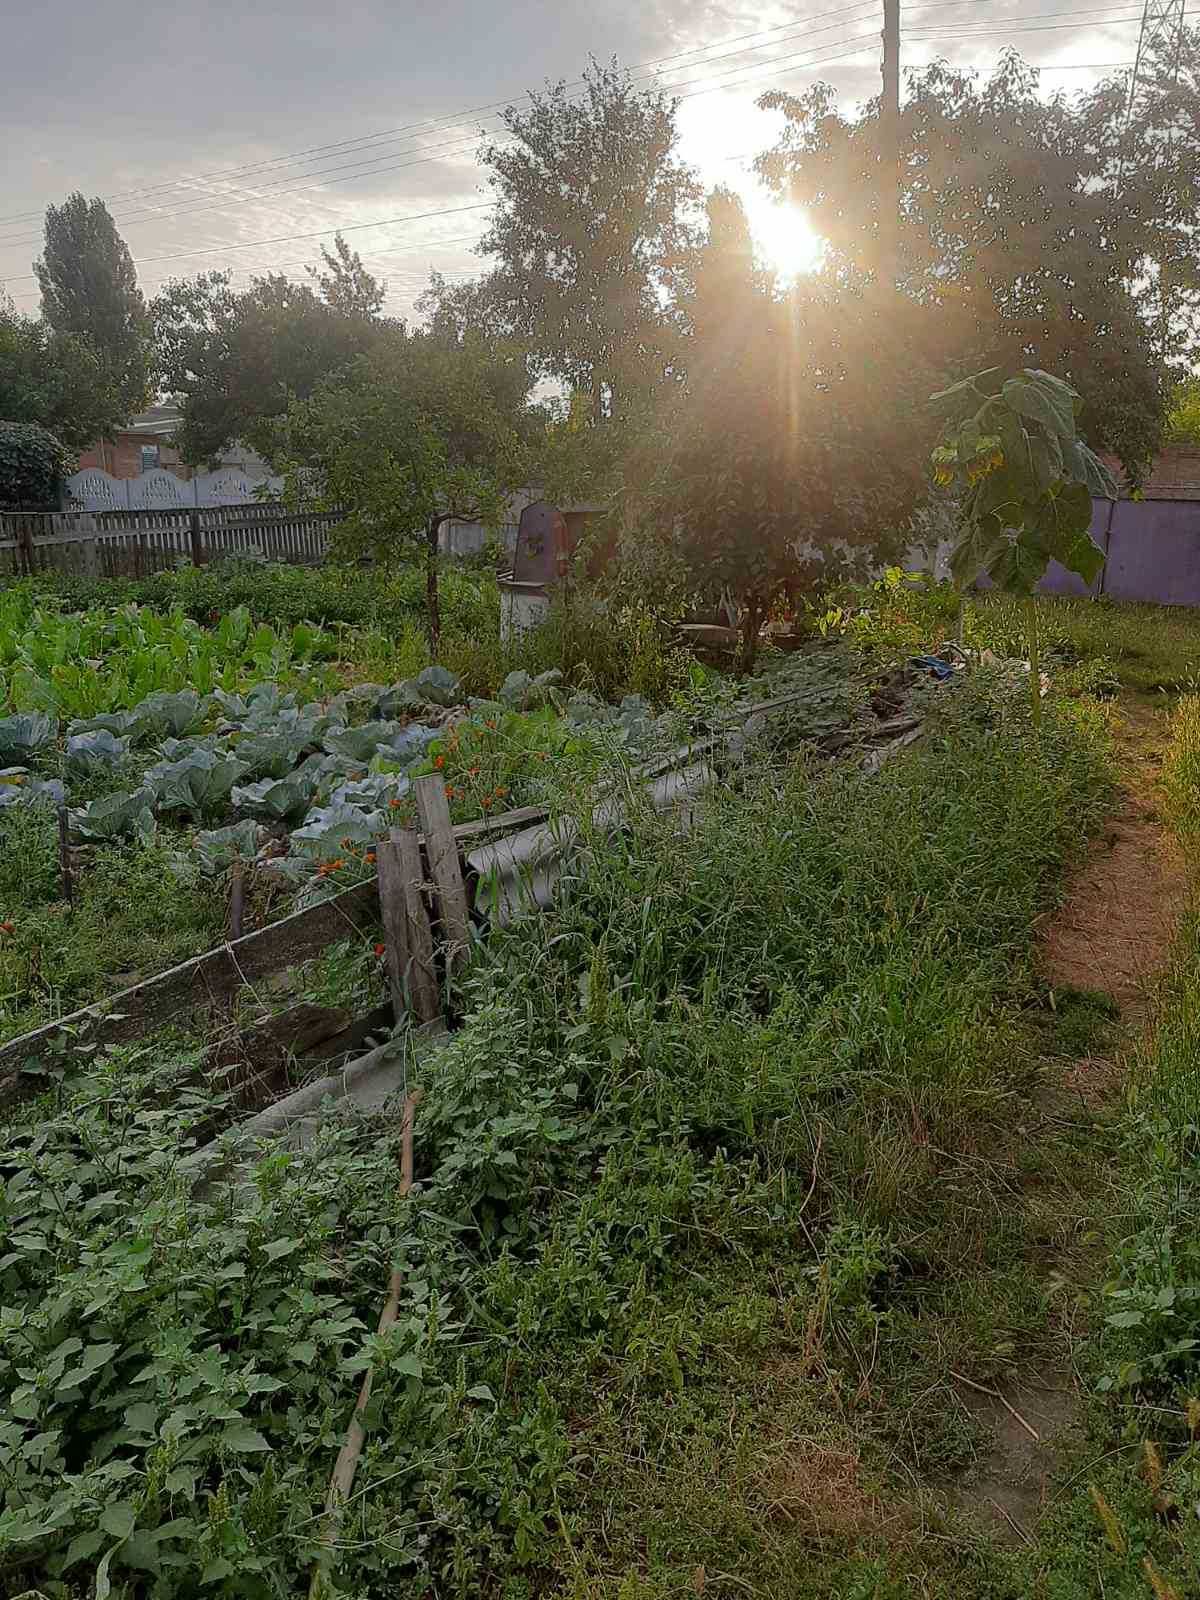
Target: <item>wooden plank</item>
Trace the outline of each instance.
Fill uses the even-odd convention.
[[[40,1058],[62,1037],[79,1036],[87,1042],[126,1043],[182,1015],[210,1007],[246,984],[253,984],[317,954],[337,940],[363,932],[374,924],[379,904],[378,880],[374,877],[314,906],[307,907],[226,945],[215,948],[101,1001],[0,1045],[0,1106],[39,1090],[42,1080],[18,1078],[24,1063]],[[545,807],[523,807],[497,816],[454,826],[452,833],[457,844],[468,847],[547,818]]]
[[[409,961],[408,926],[402,862],[398,843],[393,838],[379,842],[376,848],[379,897],[385,944],[385,959],[388,975],[394,1021],[399,1022],[407,1011],[406,979]]]
[[[419,1023],[433,1022],[441,1013],[440,995],[434,962],[433,938],[422,894],[424,878],[419,838],[414,829],[395,830],[394,840],[399,854],[407,921],[408,967],[407,978],[413,1013]]]
[[[448,972],[459,969],[467,959],[470,947],[468,902],[459,860],[458,846],[453,836],[444,782],[438,774],[417,777],[413,786],[415,801],[424,839],[430,874],[437,889]]]

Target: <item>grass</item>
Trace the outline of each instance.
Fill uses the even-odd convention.
[[[1038,602],[1042,649],[1050,667],[1067,676],[1067,686],[1074,692],[1113,692],[1117,687],[1145,694],[1186,692],[1200,681],[1200,623],[1191,609],[1044,596]],[[842,612],[834,623],[884,659],[928,651],[957,636],[959,596],[949,584],[905,581],[896,573],[865,589],[841,595]],[[1022,657],[1027,653],[1025,616],[1021,600],[997,592],[970,595],[965,612],[964,642],[975,649],[989,648],[1000,655]]]
[[[3,1155],[12,1198],[2,1289],[18,1320],[4,1325],[0,1361],[16,1418],[1,1438],[11,1482],[0,1532],[11,1552],[34,1554],[21,1585],[62,1594],[98,1561],[134,1595],[156,1562],[159,1595],[295,1592],[313,1556],[313,1525],[361,1368],[364,1329],[373,1324],[393,1259],[405,1268],[396,1334],[366,1343],[376,1374],[367,1446],[337,1566],[340,1592],[606,1599],[751,1592],[769,1600],[959,1592],[992,1600],[1027,1594],[1022,1568],[933,1510],[919,1478],[949,1473],[971,1458],[977,1430],[949,1403],[949,1369],[989,1379],[1011,1360],[1013,1347],[1054,1339],[1064,1313],[1039,1287],[1039,1267],[1049,1244],[1075,1225],[1057,1196],[1074,1193],[1024,1129],[1039,1053],[1027,1015],[1041,996],[1030,964],[1035,921],[1107,801],[1110,776],[1103,721],[1090,706],[1053,704],[1042,741],[1031,738],[1021,697],[983,674],[949,701],[929,744],[870,780],[850,766],[748,765],[742,780],[699,810],[686,836],[638,810],[617,841],[585,837],[572,894],[551,916],[530,917],[479,949],[464,985],[462,1028],[413,1068],[424,1091],[418,1129],[419,1186],[411,1205],[395,1197],[395,1151],[375,1130],[329,1126],[315,1147],[267,1156],[243,1195],[192,1196],[180,1185],[170,1153],[208,1104],[172,1098],[162,1075],[183,1065],[145,1055],[103,1059],[62,1101],[22,1115]]]

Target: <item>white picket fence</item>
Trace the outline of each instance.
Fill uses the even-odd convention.
[[[87,511],[159,510],[166,511],[236,505],[251,505],[264,500],[279,501],[283,490],[283,478],[274,476],[255,477],[238,468],[223,468],[185,480],[164,469],[153,469],[131,478],[119,479],[98,468],[86,468],[67,479],[69,509]]]

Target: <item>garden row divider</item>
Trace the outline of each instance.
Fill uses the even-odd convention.
[[[373,877],[338,894],[192,958],[128,988],[0,1045],[0,1108],[32,1098],[46,1086],[45,1073],[36,1069],[49,1055],[69,1055],[73,1046],[127,1043],[192,1013],[216,1007],[237,992],[316,956],[339,939],[364,936],[381,914],[380,877]],[[413,784],[425,831],[393,830],[394,837],[379,844],[384,857],[395,847],[406,862],[398,874],[405,905],[404,938],[394,910],[386,946],[404,961],[388,973],[394,1004],[405,986],[419,1022],[430,1022],[440,1007],[431,933],[421,894],[426,884],[420,853],[423,844],[441,903],[444,936],[454,965],[465,957],[470,938],[467,898],[458,857],[512,833],[547,823],[551,813],[547,806],[528,806],[451,827],[441,778],[433,774]],[[630,777],[650,781],[727,745],[729,730],[684,745],[635,768]],[[802,689],[768,701],[741,704],[727,715],[731,727],[805,699]],[[410,951],[407,940],[414,928],[418,950]],[[450,876],[451,864],[459,876],[457,889]]]

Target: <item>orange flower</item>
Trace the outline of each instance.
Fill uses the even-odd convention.
[[[435,768],[440,769],[444,768],[445,764],[445,756],[440,754],[434,758],[434,764]]]
[[[382,943],[376,943],[374,946],[374,952],[376,957],[384,957],[386,950],[386,946]]]
[[[508,796],[509,792],[508,788],[504,786],[498,786],[495,792],[497,798],[504,798]]]
[[[471,767],[469,770],[469,775],[473,777],[478,775],[480,770],[477,765]]]
[[[445,784],[445,794],[448,799],[454,798],[455,791],[453,785],[449,784]]]
[[[491,797],[485,796],[481,799],[481,804],[484,809],[490,808],[492,801]]]
[[[372,850],[365,852],[364,859],[367,864],[374,864],[376,861],[376,852]]]
[[[399,797],[395,797],[390,798],[388,803],[390,808],[397,809],[402,805],[402,801]]]
[[[15,932],[15,924],[11,921],[5,921],[0,924],[0,933],[9,934]]]

